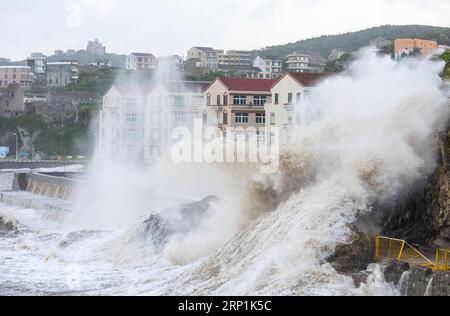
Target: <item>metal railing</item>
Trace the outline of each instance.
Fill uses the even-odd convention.
[[[440,271],[449,271],[449,256],[450,250],[437,249],[435,260],[434,262],[420,251],[404,240],[379,236],[375,238],[375,253],[377,260],[385,260],[389,261],[393,260],[408,263],[414,266],[420,266]]]

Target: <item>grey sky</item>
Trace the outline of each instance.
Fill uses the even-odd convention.
[[[51,53],[56,49],[85,49],[88,40],[97,37],[106,45],[108,52],[127,53],[134,51],[151,52],[157,55],[177,54],[182,55],[192,46],[211,46],[224,49],[250,49],[291,42],[310,37],[326,34],[334,34],[386,24],[422,24],[442,26],[450,26],[450,0],[444,0],[253,0],[38,0],[25,0],[9,1],[1,0],[0,5],[2,16],[0,20],[0,57],[8,57],[14,59],[23,59],[33,51]]]

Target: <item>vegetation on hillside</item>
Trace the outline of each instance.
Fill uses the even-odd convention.
[[[445,67],[442,75],[444,79],[450,80],[450,50],[441,55],[441,59],[445,61],[446,62],[446,66]]]
[[[330,55],[331,51],[336,48],[348,52],[352,52],[369,45],[372,40],[378,37],[382,37],[388,40],[393,40],[397,38],[419,38],[437,41],[440,45],[450,45],[450,28],[427,26],[418,25],[396,26],[388,25],[368,29],[356,32],[348,33],[337,35],[329,35],[300,41],[283,45],[272,46],[262,50],[254,52],[266,55],[272,55],[283,58],[295,51],[308,52],[313,52],[321,55],[326,58]]]
[[[63,122],[59,116],[51,118],[33,114],[27,114],[11,118],[0,118],[0,146],[6,146],[10,148],[10,156],[15,157],[16,138],[14,134],[22,135],[19,138],[19,150],[22,157],[32,158],[33,152],[43,158],[52,158],[60,156],[86,156],[93,153],[93,145],[91,140],[94,139],[94,133],[89,128],[92,122],[96,119],[97,109],[97,105],[89,104],[80,106],[79,115],[72,114],[65,117]]]

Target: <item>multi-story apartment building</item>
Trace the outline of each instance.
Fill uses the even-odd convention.
[[[100,133],[99,148],[102,154],[123,159],[136,159],[140,161],[152,162],[165,154],[170,150],[172,131],[177,127],[183,127],[192,128],[195,119],[203,119],[203,89],[210,83],[200,82],[181,82],[171,81],[159,83],[153,86],[141,87],[131,87],[113,86],[103,98],[103,104],[100,116]]]
[[[31,69],[31,71],[33,75],[33,84],[38,85],[46,85],[46,56],[41,53],[32,53],[30,57],[27,60],[27,64]]]
[[[144,144],[145,108],[147,104],[147,96],[151,87],[143,87],[114,85],[103,97],[99,120],[99,139],[98,148],[101,154],[106,156],[111,159],[123,160],[127,159],[143,161],[144,157]]]
[[[153,54],[149,53],[131,53],[126,59],[126,69],[129,70],[152,70],[157,68],[157,59]]]
[[[205,107],[207,116],[206,120],[206,124],[210,126],[217,126],[224,131],[229,127],[242,127],[244,128],[253,127],[257,128],[265,126],[266,119],[264,106],[267,102],[271,103],[271,87],[277,81],[273,79],[225,78],[217,78],[204,92]]]
[[[330,74],[324,73],[286,73],[271,87],[272,102],[267,102],[265,106],[265,114],[267,118],[266,123],[267,127],[278,127],[280,130],[280,144],[283,146],[287,145],[292,139],[292,130],[295,125],[307,125],[317,117],[318,113],[316,109],[312,109],[307,106],[316,85],[330,76]]]
[[[51,87],[63,87],[69,84],[78,82],[79,65],[78,61],[60,61],[58,62],[46,62],[47,78],[47,85]]]
[[[251,54],[249,51],[229,50],[225,53],[226,52],[221,52],[219,55],[219,66],[251,66]]]
[[[287,72],[311,73],[324,72],[325,63],[321,57],[312,55],[298,53],[295,52],[287,56]]]
[[[413,53],[415,49],[420,50],[421,54],[427,54],[437,49],[438,49],[438,43],[434,41],[419,39],[413,39],[406,38],[402,39],[396,39],[394,42],[394,50],[396,59],[402,58],[401,57],[406,54],[407,55]]]
[[[15,84],[16,83],[20,85],[24,89],[29,89],[33,82],[33,78],[30,66],[16,65],[9,65],[7,66],[0,66],[0,87],[7,87],[11,84]]]
[[[258,56],[254,59],[253,64],[253,66],[258,68],[261,70],[260,75],[259,73],[260,78],[269,79],[275,79],[279,78],[282,74],[282,61],[274,57],[270,56]]]
[[[224,52],[221,50],[216,50],[210,47],[192,47],[187,53],[187,60],[192,59],[198,59],[200,62],[199,66],[208,70],[211,71],[217,70],[219,66],[219,55]]]
[[[99,55],[105,55],[106,53],[106,47],[101,43],[100,43],[98,39],[93,40],[95,41],[90,41],[88,42],[86,51],[89,53]]]
[[[151,91],[148,96],[148,101],[145,113],[144,142],[145,146],[144,151],[144,161],[151,162],[165,155],[169,152],[174,140],[172,138],[172,131],[179,127],[187,128],[193,133],[195,120],[203,120],[203,91],[209,84],[209,82],[168,81],[157,84]]]

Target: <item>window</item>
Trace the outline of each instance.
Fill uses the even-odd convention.
[[[228,124],[228,114],[229,113],[225,112],[223,114],[223,124],[226,125]]]
[[[183,96],[175,96],[174,99],[174,106],[177,107],[183,107],[185,104]]]
[[[131,108],[135,108],[137,106],[137,102],[136,98],[128,97],[126,97],[124,101],[126,107]]]
[[[203,124],[206,125],[207,123],[207,114],[205,111],[203,114]]]
[[[242,124],[248,124],[249,120],[249,114],[247,113],[236,113],[235,116],[235,123]]]
[[[247,103],[246,96],[236,95],[233,98],[233,104],[236,105],[246,105]]]
[[[207,94],[207,106],[211,106],[211,95],[209,94]]]
[[[221,104],[221,96],[219,95],[217,95],[217,106],[220,106]]]
[[[275,100],[274,103],[277,104],[279,103],[279,95],[277,92],[274,97]]]
[[[182,112],[175,112],[175,124],[179,126],[182,125],[186,122],[186,114]]]
[[[264,106],[267,101],[267,97],[265,96],[255,96],[254,99],[254,105],[260,106]]]
[[[265,114],[256,114],[256,124],[265,124],[266,122],[266,118]]]
[[[301,100],[302,94],[303,93],[297,93],[296,100],[297,104],[301,103],[301,102],[302,98]]]
[[[224,97],[224,105],[227,106],[228,106],[228,95],[226,94],[225,93],[223,99]]]
[[[136,123],[137,121],[137,114],[133,113],[127,113],[125,116],[126,122],[129,123]]]
[[[288,104],[292,104],[293,98],[293,94],[292,93],[288,93]]]
[[[270,113],[270,123],[271,125],[275,125],[276,123],[276,116],[274,112]]]

